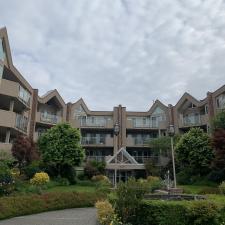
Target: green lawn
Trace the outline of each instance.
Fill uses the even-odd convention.
[[[93,186],[85,186],[75,185],[72,185],[68,186],[57,186],[50,188],[44,191],[47,192],[74,192],[72,191],[81,192],[95,192],[96,190],[97,189]]]
[[[208,186],[194,185],[179,185],[179,187],[183,189],[185,193],[192,194],[197,194],[202,190],[206,188],[208,188]]]

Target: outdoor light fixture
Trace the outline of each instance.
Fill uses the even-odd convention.
[[[116,140],[117,144],[116,145],[117,147],[118,148],[118,135],[120,131],[120,128],[118,122],[116,122],[114,126],[114,135],[116,136]],[[116,189],[117,187],[117,167],[116,169],[117,165],[115,165],[114,178],[114,185]],[[117,155],[116,155],[115,160],[115,164],[117,164]],[[117,152],[116,152],[115,154],[117,154]],[[117,149],[117,151],[118,151],[118,149]]]
[[[176,176],[175,159],[174,154],[174,142],[173,138],[175,134],[175,130],[174,125],[170,125],[168,129],[168,133],[171,138],[171,152],[172,158],[173,170],[174,184],[174,188],[175,188],[177,187]]]
[[[114,128],[114,135],[117,136],[118,136],[118,135],[120,131],[119,124],[117,123],[115,123]]]

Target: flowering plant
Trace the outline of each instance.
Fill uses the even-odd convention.
[[[38,172],[40,173],[36,173],[32,179],[30,179],[30,182],[32,185],[41,186],[48,183],[50,180],[50,179],[47,173],[43,172]]]

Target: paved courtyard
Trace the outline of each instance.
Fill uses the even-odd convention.
[[[76,209],[71,209],[56,211],[48,212],[32,215],[17,217],[11,219],[0,221],[0,225],[95,225],[97,224],[96,219],[96,210],[93,208],[80,208]]]

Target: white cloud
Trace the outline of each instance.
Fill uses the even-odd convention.
[[[184,92],[188,91],[198,98],[203,98],[208,90],[212,91],[224,84],[225,76],[225,2],[221,0],[214,1],[210,0],[163,0],[159,1],[149,0],[116,0],[112,1],[100,0],[58,0],[53,2],[49,0],[33,0],[9,1],[0,0],[0,26],[7,26],[15,65],[35,88],[39,88],[41,94],[50,89],[58,89],[66,101],[75,101],[82,96],[92,110],[111,110],[114,105],[122,104],[131,110],[148,110],[153,100],[158,98],[167,104],[175,104]]]

